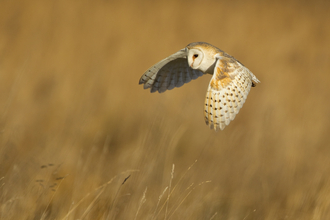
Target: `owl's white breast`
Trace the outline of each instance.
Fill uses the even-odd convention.
[[[202,71],[205,74],[209,74],[213,75],[214,71],[214,67],[216,62],[216,60],[214,56],[204,56],[204,58],[201,64],[198,69]]]

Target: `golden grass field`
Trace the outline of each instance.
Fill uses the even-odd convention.
[[[5,0],[0,3],[0,219],[190,219],[269,220],[278,219],[321,220],[330,219],[330,85],[330,1],[129,1],[49,0],[11,1]],[[138,84],[139,78],[153,64],[195,41],[206,41],[234,56],[250,69],[262,82],[250,92],[246,103],[238,115],[224,131],[215,132],[206,126],[203,117],[203,104],[210,76],[204,76],[182,87],[161,94],[151,93]]]

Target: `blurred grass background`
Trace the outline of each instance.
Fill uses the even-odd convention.
[[[264,219],[330,219],[330,148],[329,144],[330,78],[330,1],[160,1],[48,0],[15,1],[3,0],[0,6],[0,219],[229,219],[233,220]],[[138,85],[139,77],[152,65],[194,41],[206,41],[234,56],[248,67],[262,82],[250,92],[247,102],[238,115],[224,131],[214,132],[205,125],[203,117],[203,103],[210,76],[205,76],[182,87],[162,94],[151,94]]]

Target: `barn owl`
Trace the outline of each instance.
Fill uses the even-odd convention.
[[[139,80],[139,84],[144,84],[144,90],[149,88],[152,93],[157,91],[161,93],[167,90],[170,90],[176,87],[180,87],[184,84],[205,74],[209,74],[213,75],[209,84],[205,99],[204,110],[204,116],[206,124],[212,129],[217,130],[223,130],[235,117],[243,105],[251,88],[256,86],[256,84],[260,82],[252,72],[236,59],[223,51],[212,45],[204,42],[195,42],[188,45],[184,48],[157,63],[146,71]]]

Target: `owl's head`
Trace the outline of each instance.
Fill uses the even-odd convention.
[[[189,66],[193,69],[198,69],[202,63],[204,56],[204,54],[202,50],[198,48],[188,48],[188,62]]]

